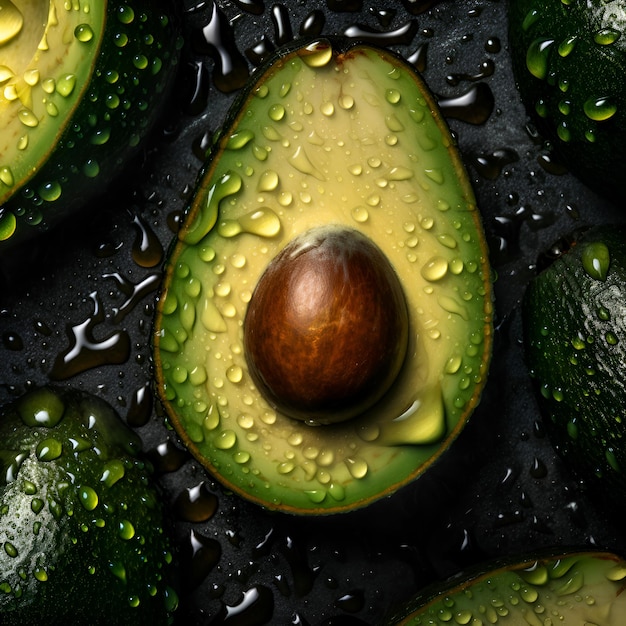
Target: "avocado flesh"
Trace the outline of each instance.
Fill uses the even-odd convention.
[[[626,506],[626,451],[623,441],[626,431],[623,418],[626,411],[626,389],[623,372],[626,365],[626,316],[623,311],[626,298],[626,229],[622,226],[609,225],[592,228],[576,240],[576,244],[533,280],[525,293],[523,302],[524,342],[527,363],[537,388],[537,399],[549,433],[558,451],[578,477],[588,482],[595,495],[604,497],[611,508]]]
[[[242,96],[206,167],[190,207],[190,212],[170,257],[155,326],[155,358],[158,387],[171,420],[193,453],[230,488],[265,507],[300,513],[329,513],[361,506],[390,493],[420,474],[450,444],[477,403],[485,380],[491,345],[492,304],[487,254],[474,198],[448,130],[420,78],[392,53],[357,45],[343,51],[326,40],[283,52]],[[257,391],[249,377],[243,346],[242,322],[255,285],[270,261],[299,234],[326,223],[359,229],[383,251],[398,275],[409,309],[410,334],[405,365],[381,402],[344,424],[312,427],[277,412]]]
[[[626,561],[616,555],[603,552],[572,552],[561,555],[496,567],[490,571],[484,571],[460,582],[458,577],[452,583],[433,593],[427,592],[418,596],[389,620],[388,624],[409,626],[463,624],[495,624],[503,626],[540,626],[544,624],[600,624],[604,626],[621,626],[626,614],[626,595],[623,590],[626,579]]]
[[[120,0],[68,2],[5,0],[0,7],[0,226],[0,249],[37,230],[47,228],[101,192],[135,152],[160,111],[164,93],[169,86],[178,55],[177,32],[168,2],[141,0],[128,4]]]
[[[68,9],[53,2],[18,0],[7,0],[8,8],[3,8],[0,20],[11,21],[13,36],[4,38],[0,48],[2,55],[0,109],[0,203],[4,203],[14,192],[14,188],[30,178],[46,159],[71,117],[89,83],[104,28],[107,2],[90,3],[90,10],[84,14],[76,5]],[[16,16],[3,18],[7,9],[22,16],[22,26]]]
[[[151,470],[139,456],[140,441],[136,434],[128,429],[109,405],[99,399],[82,392],[45,387],[32,390],[0,411],[0,620],[3,625],[150,623],[167,624],[176,604],[176,595],[168,585],[171,557],[159,495],[151,481]]]

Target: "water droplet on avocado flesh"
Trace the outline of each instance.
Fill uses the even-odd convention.
[[[293,239],[270,263],[258,281],[247,309],[244,325],[244,350],[252,379],[273,406],[291,417],[323,423],[331,423],[354,417],[373,405],[386,392],[398,373],[405,356],[408,339],[408,316],[404,296],[395,272],[382,252],[360,232],[331,225],[313,229]]]
[[[70,388],[42,387],[33,389],[13,402],[0,408],[0,588],[0,612],[4,626],[30,623],[85,623],[92,619],[93,605],[115,623],[137,622],[137,607],[141,607],[141,615],[162,624],[168,618],[169,542],[164,524],[164,513],[147,464],[138,454],[140,438],[124,424],[118,414],[105,402],[91,395]],[[111,574],[112,563],[118,564],[126,574],[123,586]],[[137,598],[137,603],[128,604],[127,597]]]
[[[599,552],[572,552],[528,560],[524,562],[494,565],[492,571],[487,564],[465,577],[460,574],[451,584],[424,589],[385,623],[397,625],[401,624],[441,626],[452,624],[542,624],[546,623],[579,624],[601,624],[605,626],[621,626],[626,610],[626,599],[621,591],[626,577],[626,561],[613,553]],[[548,621],[544,621],[544,616],[549,616]]]
[[[132,20],[122,19],[129,9],[123,0],[67,2],[6,2],[0,2],[0,168],[0,204],[3,214],[0,242],[13,241],[50,225],[82,204],[87,196],[102,191],[110,180],[136,151],[139,139],[145,136],[159,112],[165,89],[169,87],[178,55],[175,20],[168,17],[169,8],[166,2],[135,1]]]
[[[280,52],[264,72],[256,74],[229,119],[199,180],[185,223],[170,254],[154,330],[154,353],[159,394],[174,425],[196,457],[232,490],[266,507],[303,514],[333,513],[361,506],[392,492],[422,473],[448,446],[478,402],[485,381],[492,342],[492,301],[487,252],[474,196],[451,137],[433,99],[417,74],[391,53],[365,46],[324,40]],[[258,386],[246,346],[247,314],[257,306],[255,291],[268,267],[295,243],[324,228],[363,243],[367,267],[383,269],[378,285],[399,281],[395,305],[384,304],[391,321],[403,330],[401,308],[406,307],[406,346],[401,329],[392,341],[389,369],[406,354],[396,375],[373,383],[376,393],[361,405],[356,399],[325,414],[318,408],[313,420],[297,419]],[[349,380],[356,365],[345,362],[338,367]],[[328,365],[323,357],[317,365],[322,370]],[[371,303],[372,312],[384,305]],[[332,413],[344,419],[334,423]]]

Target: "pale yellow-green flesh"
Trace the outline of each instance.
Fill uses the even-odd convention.
[[[50,154],[90,81],[105,24],[107,1],[75,0],[68,2],[57,0],[0,0],[0,204],[4,202],[31,177]]]
[[[207,171],[194,202],[190,219],[172,256],[155,337],[157,369],[171,413],[195,451],[230,487],[269,507],[306,512],[347,509],[393,491],[422,471],[455,434],[476,402],[485,379],[491,343],[491,299],[486,254],[472,193],[465,179],[459,180],[460,167],[447,130],[434,118],[415,76],[393,60],[369,49],[351,52],[339,63],[320,48],[309,55],[291,54],[260,83],[242,108],[222,151]],[[406,364],[388,394],[363,415],[339,426],[310,426],[273,411],[256,390],[248,373],[242,345],[242,327],[247,305],[259,277],[273,257],[295,236],[315,226],[330,223],[359,228],[384,251],[401,280],[410,313],[410,342]]]
[[[623,591],[626,580],[626,562],[614,555],[601,553],[568,554],[560,558],[525,563],[513,568],[496,570],[464,583],[442,593],[403,619],[392,623],[408,626],[443,626],[449,624],[491,624],[499,626],[542,626],[549,624],[604,626],[622,626],[626,617],[626,595]]]

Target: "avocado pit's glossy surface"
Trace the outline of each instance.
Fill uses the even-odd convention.
[[[408,339],[408,316],[404,294],[395,272],[382,252],[359,231],[330,225],[310,230],[292,240],[270,263],[255,287],[244,320],[244,349],[251,375],[255,383],[271,404],[288,416],[314,423],[335,423],[360,414],[380,399],[396,378],[405,357]]]

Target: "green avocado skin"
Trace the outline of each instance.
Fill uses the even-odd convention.
[[[576,475],[592,484],[594,493],[602,494],[612,506],[626,503],[626,378],[624,374],[626,365],[626,229],[622,226],[602,226],[589,229],[569,251],[559,258],[531,282],[525,294],[522,307],[525,354],[530,371],[538,390],[537,397],[547,428],[558,451]]]
[[[536,555],[516,560],[509,558],[483,564],[418,592],[411,600],[390,615],[386,623],[390,626],[447,626],[451,624],[492,624],[517,626],[535,624],[562,624],[566,625],[601,624],[605,626],[621,626],[626,608],[626,599],[622,593],[626,563],[621,556],[607,552],[571,551]]]
[[[86,208],[119,177],[142,146],[160,115],[174,82],[182,45],[180,22],[172,0],[108,0],[107,17],[98,57],[89,86],[59,141],[42,167],[0,207],[0,253],[38,232],[47,230],[80,208]],[[13,233],[5,227],[6,223],[15,224]]]
[[[622,196],[621,182],[626,172],[626,1],[609,2],[598,0],[512,0],[509,4],[509,41],[515,78],[524,104],[545,138],[549,140],[559,157],[578,178],[599,193],[616,201]]]
[[[161,500],[151,480],[151,468],[138,456],[140,441],[106,402],[85,393],[67,389],[45,387],[36,389],[0,410],[0,623],[4,626],[38,624],[168,624],[176,603],[176,595],[169,586],[171,556]]]

